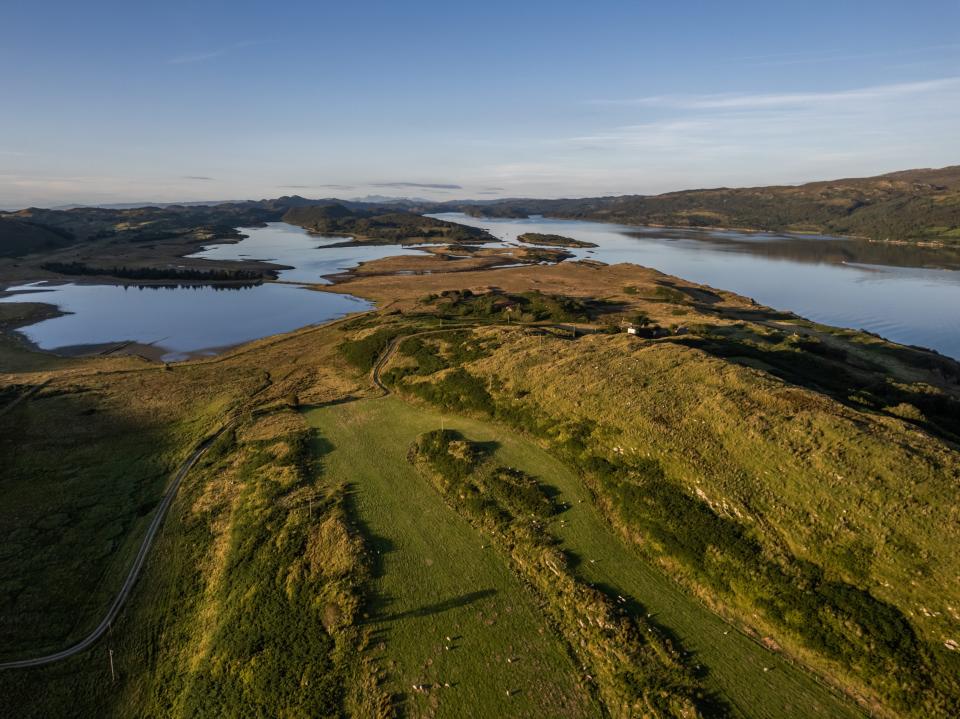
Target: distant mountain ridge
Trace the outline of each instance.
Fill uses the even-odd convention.
[[[820,181],[794,186],[698,189],[654,195],[632,195],[550,200],[520,199],[481,204],[473,202],[443,203],[441,208],[487,217],[522,217],[537,215],[641,225],[692,227],[716,227],[766,231],[851,235],[881,241],[960,243],[960,165],[941,168],[905,170],[872,177]]]
[[[203,234],[222,235],[231,228],[282,220],[292,209],[334,206],[365,215],[418,214],[458,211],[481,217],[525,217],[534,215],[638,225],[733,229],[854,236],[883,241],[960,245],[960,165],[941,168],[903,170],[873,177],[819,181],[793,186],[696,189],[653,195],[631,195],[560,199],[517,198],[494,200],[463,200],[436,202],[397,198],[375,201],[330,198],[310,199],[295,194],[271,199],[219,202],[196,202],[129,207],[121,205],[59,209],[29,208],[13,212],[0,212],[0,256],[18,256],[63,247],[92,239],[160,240],[200,229]],[[393,220],[409,225],[409,218]],[[382,228],[371,234],[383,237]]]

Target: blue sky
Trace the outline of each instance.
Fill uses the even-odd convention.
[[[258,198],[290,194],[355,197],[369,194],[424,197],[573,196],[657,192],[695,187],[787,183],[960,163],[960,1],[868,2],[499,2],[216,3],[56,2],[7,0],[0,30],[0,207],[104,202]]]

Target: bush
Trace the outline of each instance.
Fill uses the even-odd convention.
[[[905,616],[897,608],[872,596],[869,592],[842,581],[826,578],[820,566],[787,556],[776,559],[766,556],[760,543],[740,523],[717,514],[707,504],[686,494],[682,488],[667,479],[655,459],[626,462],[591,456],[581,466],[598,480],[601,494],[609,499],[616,524],[654,540],[660,552],[677,560],[718,591],[726,593],[737,587],[737,596],[763,612],[767,619],[789,631],[808,647],[861,672],[868,681],[886,687],[887,697],[902,703],[930,688],[929,662]],[[893,672],[899,677],[897,684],[887,684]]]
[[[667,639],[660,638],[641,618],[632,618],[600,591],[581,582],[570,570],[566,558],[540,520],[560,510],[544,489],[532,476],[508,467],[485,468],[454,458],[463,453],[462,445],[471,446],[458,433],[437,431],[421,435],[411,449],[410,459],[429,468],[428,476],[443,496],[468,521],[489,534],[537,596],[583,669],[588,670],[606,707],[619,707],[616,716],[639,716],[625,707],[653,709],[651,716],[698,716],[696,705],[702,694],[694,679],[683,668],[681,658]],[[475,460],[479,453],[475,447],[469,456]]]
[[[409,385],[407,388],[416,395],[425,400],[445,408],[454,409],[479,411],[489,414],[493,412],[494,406],[492,398],[488,391],[484,382],[461,368],[456,368],[435,382],[422,382]]]
[[[401,327],[395,328],[384,328],[376,331],[362,338],[353,340],[346,340],[339,345],[338,350],[348,363],[359,369],[367,372],[371,371],[377,359],[393,339],[403,333],[405,329]]]
[[[471,444],[465,441],[459,432],[452,430],[435,430],[421,435],[411,449],[410,459],[423,459],[437,472],[452,481],[462,481],[472,471],[479,456],[478,450]]]

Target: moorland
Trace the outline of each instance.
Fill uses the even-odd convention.
[[[105,280],[124,281],[120,268],[158,271],[215,234],[281,218],[362,242],[431,242],[430,253],[373,260],[310,289],[365,298],[375,309],[187,361],[161,362],[133,354],[66,357],[34,350],[11,331],[54,310],[41,303],[0,304],[0,578],[0,714],[28,717],[358,716],[947,717],[960,713],[960,565],[954,548],[960,539],[960,364],[937,353],[834,327],[636,265],[575,261],[536,263],[564,255],[562,237],[527,249],[484,247],[485,234],[408,212],[286,199],[282,202],[116,210],[27,211],[0,219],[5,229],[44,220],[8,246],[4,278],[39,279],[104,268]],[[90,637],[114,604],[146,546],[145,563],[116,617],[92,643],[56,661],[43,660]],[[269,282],[269,263],[196,263],[206,271],[262,271]]]

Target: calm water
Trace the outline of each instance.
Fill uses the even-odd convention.
[[[438,217],[486,229],[507,242],[526,232],[554,233],[596,243],[597,249],[572,251],[580,258],[591,258],[609,263],[632,262],[699,283],[740,293],[771,307],[790,311],[825,324],[869,330],[897,342],[928,347],[960,360],[960,259],[955,251],[915,248],[822,237],[788,237],[730,232],[681,231],[533,217],[525,220],[476,218],[449,212]]]
[[[368,309],[370,304],[350,296],[309,290],[298,286],[268,283],[251,288],[221,289],[210,287],[132,287],[67,284],[47,288],[38,284],[9,288],[30,293],[0,298],[0,302],[36,301],[54,304],[69,314],[44,321],[19,330],[40,347],[52,350],[74,346],[129,341],[154,344],[164,350],[163,360],[182,359],[192,354],[214,354],[216,350],[262,337],[337,318],[349,313]]]
[[[41,348],[53,350],[76,346],[128,341],[155,345],[164,350],[163,359],[174,360],[197,354],[213,354],[218,350],[258,338],[341,317],[349,313],[369,309],[370,303],[351,296],[309,290],[296,285],[270,283],[244,288],[128,286],[78,284],[49,285],[35,284],[9,288],[15,295],[0,298],[0,302],[37,301],[53,304],[70,314],[47,320],[19,330]],[[282,223],[272,223],[266,227],[243,229],[249,237],[235,244],[212,245],[194,256],[222,259],[266,259],[295,268],[280,272],[281,279],[296,282],[325,283],[321,275],[337,272],[378,257],[417,251],[391,246],[325,248],[345,238],[316,238],[300,228]]]
[[[277,221],[261,228],[243,228],[242,232],[249,236],[239,243],[212,245],[190,257],[217,260],[264,260],[293,267],[279,272],[279,279],[286,281],[327,284],[324,275],[331,275],[356,266],[361,263],[389,256],[419,253],[417,249],[392,245],[341,247],[332,247],[348,239],[344,237],[324,237],[312,236],[300,227]]]
[[[832,325],[867,329],[897,342],[927,346],[960,360],[960,257],[954,252],[816,237],[804,238],[730,232],[682,231],[552,219],[481,219],[453,213],[437,216],[487,229],[507,243],[526,231],[553,233],[597,243],[596,249],[572,250],[580,258],[591,258],[610,263],[632,262],[714,287],[738,292],[762,303]],[[165,360],[207,353],[254,339],[339,317],[370,306],[354,297],[307,290],[294,284],[267,284],[243,289],[128,287],[75,284],[52,286],[30,285],[10,289],[17,293],[0,301],[42,301],[57,305],[68,314],[20,330],[43,349],[126,341],[153,343],[165,350]],[[417,249],[394,246],[330,247],[344,239],[309,236],[303,229],[282,223],[272,223],[265,227],[242,230],[250,236],[239,243],[212,245],[193,256],[214,259],[263,259],[293,268],[280,272],[280,279],[290,282],[325,283],[323,277],[384,256],[417,253]]]

